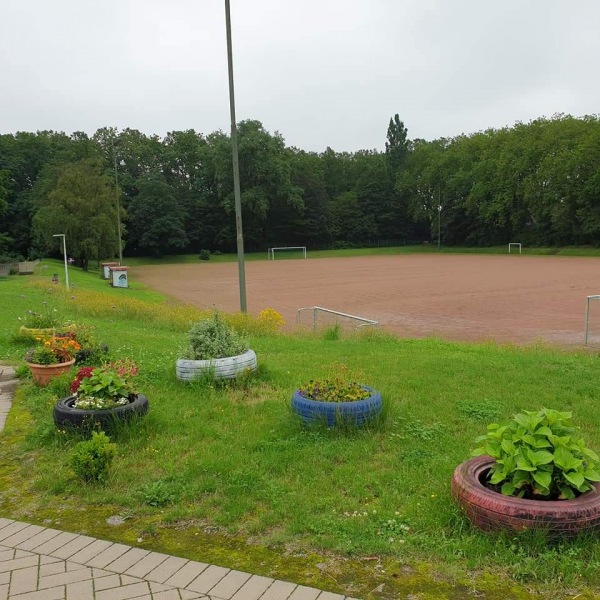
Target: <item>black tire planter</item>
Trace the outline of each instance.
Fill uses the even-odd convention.
[[[109,409],[95,410],[74,408],[73,405],[77,396],[71,396],[62,399],[57,402],[54,408],[54,419],[55,425],[59,428],[77,427],[79,428],[92,427],[98,424],[104,427],[109,427],[120,422],[125,422],[135,418],[140,417],[146,414],[148,410],[148,399],[142,394],[138,394],[133,401],[128,404]]]
[[[473,524],[484,530],[491,531],[497,530],[520,531],[536,529],[544,530],[551,535],[575,535],[583,531],[600,532],[600,494],[598,485],[592,490],[572,500],[532,500],[506,496],[487,488],[483,483],[494,460],[488,456],[478,456],[463,463],[456,468],[451,485],[452,497]]]
[[[368,398],[352,402],[322,402],[303,397],[298,390],[294,391],[291,401],[292,410],[301,417],[306,424],[325,423],[329,428],[340,424],[348,424],[360,427],[380,414],[382,410],[383,404],[380,392],[364,385],[363,388],[372,393]]]

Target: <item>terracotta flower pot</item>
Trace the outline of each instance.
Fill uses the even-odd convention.
[[[33,378],[37,385],[46,387],[51,379],[68,371],[72,367],[75,362],[74,358],[68,361],[60,363],[45,365],[31,363],[27,363]]]

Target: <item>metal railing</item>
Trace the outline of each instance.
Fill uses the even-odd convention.
[[[312,307],[304,307],[297,310],[296,320],[296,324],[300,326],[300,316],[302,311],[313,311],[313,331],[317,331],[319,311],[320,312],[331,314],[360,322],[356,325],[355,330],[361,327],[370,326],[378,327],[378,321],[361,317],[354,315],[317,306]]]

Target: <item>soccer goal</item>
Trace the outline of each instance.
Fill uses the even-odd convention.
[[[510,255],[512,247],[518,247],[519,254],[523,253],[522,252],[522,244],[520,243],[509,243],[508,246],[508,252]]]
[[[586,300],[585,323],[584,344],[587,345],[589,338],[589,324],[590,302],[592,300],[600,300],[600,295],[590,295],[592,296],[587,296]]]
[[[303,258],[306,259],[307,257],[307,253],[306,246],[295,246],[291,247],[276,247],[268,248],[268,259],[275,260],[275,251],[280,251],[281,256],[281,252],[296,251],[301,250],[303,254]]]

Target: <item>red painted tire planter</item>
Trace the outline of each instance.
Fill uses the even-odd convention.
[[[104,427],[109,427],[117,422],[127,421],[133,418],[142,416],[146,414],[148,410],[148,399],[142,394],[137,394],[134,400],[128,404],[109,409],[98,410],[80,409],[73,407],[75,400],[75,396],[71,396],[59,400],[54,407],[54,420],[55,424],[58,428],[69,427],[90,427],[98,424]]]
[[[382,410],[382,398],[380,392],[369,387],[361,386],[372,394],[368,398],[352,402],[324,402],[312,400],[301,395],[298,390],[294,391],[291,402],[292,410],[296,413],[308,424],[319,422],[325,422],[329,428],[340,422],[349,423],[353,425],[362,426],[369,420],[380,414]]]
[[[572,500],[561,500],[547,501],[523,499],[504,495],[489,489],[482,484],[494,460],[488,456],[478,456],[459,465],[454,472],[451,488],[453,498],[473,524],[484,530],[506,530],[519,531],[535,529],[542,529],[551,534],[564,534],[573,535],[583,531],[600,531],[600,496],[598,484],[595,489]]]

